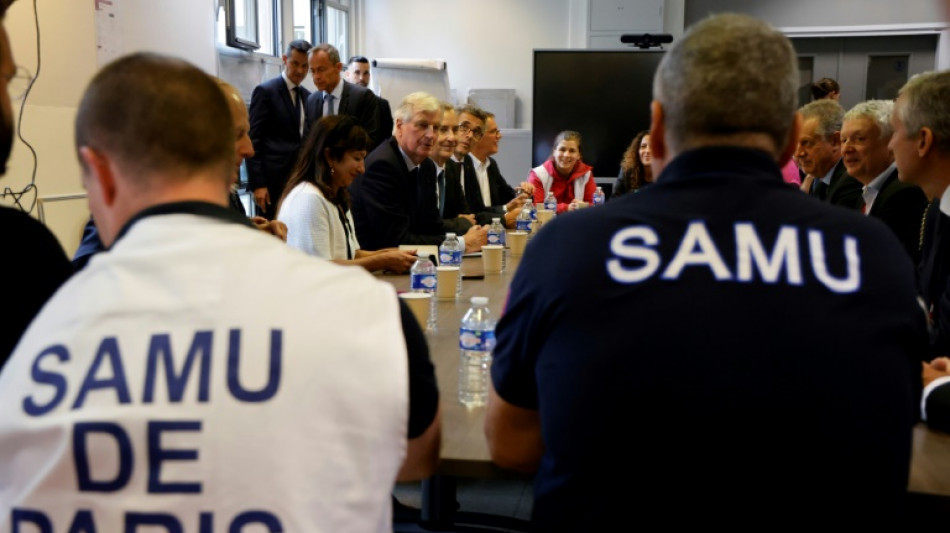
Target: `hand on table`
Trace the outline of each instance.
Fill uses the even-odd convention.
[[[384,269],[395,273],[403,273],[408,271],[416,261],[417,257],[415,250],[410,251],[406,251],[395,249],[386,249],[375,254],[382,262]]]
[[[509,229],[514,229],[516,226],[516,220],[521,211],[522,207],[518,207],[512,210],[508,210],[504,215],[504,226]]]
[[[466,233],[463,237],[465,242],[465,253],[471,253],[480,251],[482,247],[487,243],[487,232],[488,226],[473,225]]]
[[[259,216],[255,216],[250,218],[257,228],[261,230],[277,237],[286,243],[287,237],[287,226],[282,222],[276,220],[270,221],[263,217]]]
[[[509,202],[506,204],[505,209],[506,213],[510,213],[512,211],[520,208],[528,197],[524,194],[519,194]]]

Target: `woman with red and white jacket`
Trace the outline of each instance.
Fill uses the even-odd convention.
[[[582,202],[591,203],[596,186],[592,167],[581,161],[581,137],[578,132],[569,130],[560,132],[555,140],[555,147],[550,158],[541,165],[531,170],[527,181],[534,186],[534,205],[542,206],[548,192],[553,192],[557,202],[557,213],[561,213],[571,208],[571,204]]]

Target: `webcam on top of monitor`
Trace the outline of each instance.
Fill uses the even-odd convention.
[[[658,48],[662,48],[662,44],[672,43],[673,39],[672,34],[623,34],[620,38],[621,42],[625,44],[630,44],[636,46],[641,49]]]

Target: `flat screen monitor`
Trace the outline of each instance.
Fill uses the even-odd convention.
[[[616,50],[535,50],[534,59],[533,109],[532,122],[532,165],[538,166],[551,155],[555,138],[561,130],[576,130],[582,135],[582,160],[593,166],[595,176],[600,178],[617,177],[623,153],[638,132],[649,128],[653,76],[664,51]]]

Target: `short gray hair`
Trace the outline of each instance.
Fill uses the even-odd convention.
[[[843,121],[851,120],[863,117],[869,119],[877,125],[881,134],[880,139],[889,139],[893,133],[893,128],[890,120],[894,105],[893,101],[889,100],[867,100],[856,105],[844,115]]]
[[[831,138],[835,133],[840,131],[842,126],[845,110],[837,101],[829,99],[822,99],[810,102],[801,108],[802,120],[806,121],[816,117],[818,126],[816,133],[827,140]]]
[[[798,75],[796,54],[788,38],[766,23],[748,16],[735,14],[721,14],[706,19],[689,28],[664,56],[654,77],[654,98],[662,105],[667,142],[675,153],[709,140],[740,134],[759,133],[767,134],[774,143],[776,155],[786,147],[794,121],[797,98]]]
[[[916,137],[922,128],[926,127],[931,129],[935,138],[935,148],[941,153],[950,155],[950,71],[920,73],[912,78],[900,89],[895,111],[906,129],[909,137]]]
[[[321,43],[311,48],[307,53],[308,58],[321,51],[326,53],[331,64],[335,65],[341,63],[340,55],[338,49],[332,45],[327,43]]]
[[[464,113],[471,115],[479,120],[483,123],[487,121],[487,115],[485,111],[479,107],[473,104],[468,103],[456,108],[457,113],[460,115]]]
[[[413,115],[419,112],[437,112],[441,110],[440,102],[436,97],[424,92],[414,92],[403,98],[399,107],[393,113],[394,120],[399,120],[405,123],[410,121]]]

